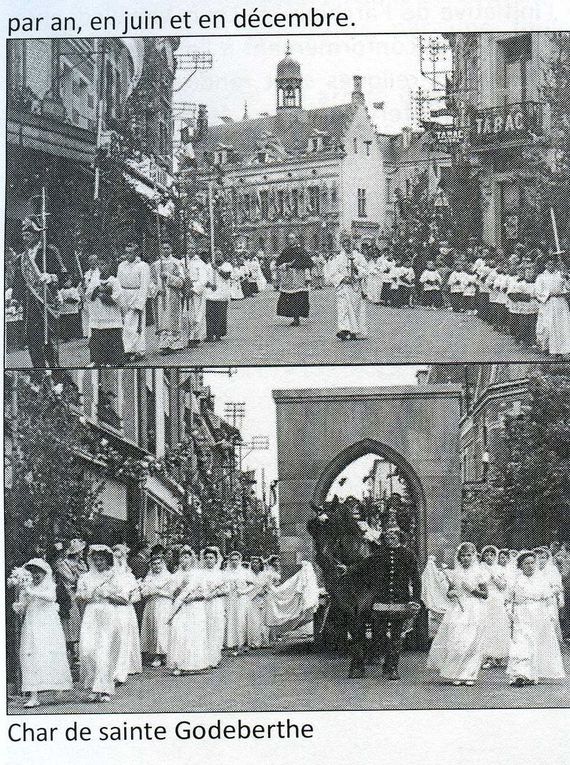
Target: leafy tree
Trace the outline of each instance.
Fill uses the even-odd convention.
[[[530,373],[528,399],[519,415],[505,417],[503,449],[491,471],[485,493],[464,503],[463,534],[475,542],[493,542],[519,548],[570,538],[570,364],[549,364],[537,368]]]
[[[87,436],[87,429],[78,416],[78,396],[75,388],[64,375],[59,379],[48,372],[18,373],[7,373],[5,380],[6,390],[11,392],[6,398],[6,421],[11,443],[11,471],[12,479],[5,496],[5,533],[10,542],[7,553],[7,566],[19,565],[27,559],[43,551],[58,538],[89,537],[102,507],[99,497],[103,485],[88,474],[85,463],[79,457]]]

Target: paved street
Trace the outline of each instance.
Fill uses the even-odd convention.
[[[481,673],[479,684],[473,688],[455,687],[444,683],[432,672],[425,669],[426,655],[422,653],[405,653],[401,662],[401,682],[387,682],[382,679],[379,667],[371,667],[367,678],[360,680],[347,680],[348,659],[331,654],[311,654],[306,646],[280,648],[277,653],[264,649],[243,657],[226,657],[219,668],[201,676],[171,677],[165,669],[145,669],[143,675],[134,677],[121,687],[111,702],[97,707],[77,700],[42,706],[31,713],[151,712],[262,711],[366,709],[464,708],[564,707],[570,706],[570,680],[519,689],[509,687],[504,670],[486,670]],[[15,714],[21,711],[21,703],[11,702],[8,711]],[[565,651],[566,676],[570,677],[570,655]],[[79,699],[79,690],[73,695]]]
[[[149,349],[144,365],[157,366],[188,365],[192,366],[278,364],[402,363],[523,361],[545,359],[529,349],[516,346],[512,338],[494,331],[476,317],[444,311],[433,311],[422,308],[408,309],[394,309],[368,304],[369,340],[343,343],[336,338],[336,308],[334,292],[329,288],[311,293],[311,317],[300,327],[289,327],[289,320],[276,317],[277,292],[271,291],[231,304],[229,311],[229,334],[222,342],[203,344],[198,348],[167,356],[159,355],[153,326],[148,329]],[[76,367],[88,366],[89,361],[87,340],[63,344],[60,353],[61,366]],[[10,368],[29,367],[30,361],[27,352],[9,352],[5,364]]]

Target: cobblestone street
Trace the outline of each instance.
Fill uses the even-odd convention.
[[[370,667],[366,679],[347,679],[348,658],[335,655],[308,652],[308,646],[292,647],[281,647],[276,653],[269,650],[261,650],[242,657],[225,657],[219,668],[202,675],[173,677],[164,669],[145,668],[142,675],[131,677],[125,685],[120,687],[111,702],[96,706],[80,700],[80,690],[75,690],[71,698],[33,710],[34,713],[52,713],[133,712],[146,713],[177,712],[278,711],[472,708],[563,707],[570,705],[570,684],[568,680],[523,688],[509,688],[504,670],[496,669],[482,671],[477,685],[472,688],[452,686],[441,681],[437,675],[425,669],[426,657],[424,653],[408,652],[403,655],[400,668],[401,682],[388,682],[382,679],[380,666]],[[22,712],[20,704],[14,700],[8,708],[11,713]],[[570,675],[570,656],[567,650],[564,657],[567,679]]]
[[[143,365],[162,366],[192,366],[276,364],[401,363],[457,362],[536,361],[544,357],[529,349],[517,346],[511,337],[498,333],[474,316],[442,310],[431,311],[421,307],[413,309],[395,309],[368,304],[369,339],[343,343],[336,338],[336,306],[334,292],[329,288],[311,292],[311,316],[298,327],[290,327],[287,320],[276,317],[277,292],[271,291],[231,304],[228,319],[228,335],[223,341],[203,344],[197,348],[166,356],[159,355],[154,327],[148,327],[148,353]],[[60,349],[60,365],[68,367],[83,367],[89,365],[89,353],[86,340],[64,343]],[[30,367],[30,360],[26,351],[7,353],[6,366],[13,368]]]

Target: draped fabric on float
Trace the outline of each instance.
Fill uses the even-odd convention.
[[[273,585],[269,584],[266,602],[265,624],[269,627],[278,627],[280,632],[284,632],[294,630],[307,624],[311,621],[318,607],[319,601],[319,590],[314,569],[310,562],[303,561],[299,571],[280,585]]]

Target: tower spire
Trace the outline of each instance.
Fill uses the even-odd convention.
[[[247,101],[248,100],[244,101],[244,107],[243,120],[247,120],[249,119],[248,114],[248,106]]]

